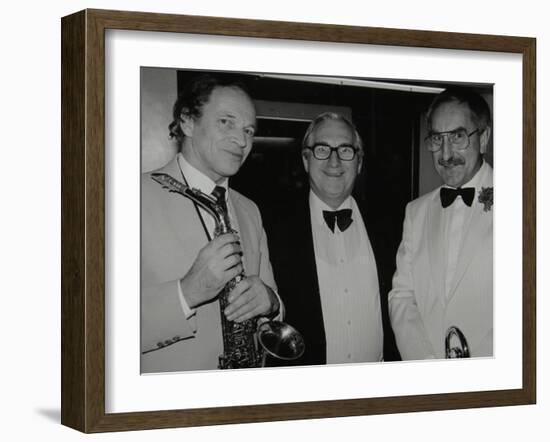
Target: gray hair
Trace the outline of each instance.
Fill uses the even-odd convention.
[[[491,116],[489,106],[483,97],[474,91],[463,87],[450,87],[445,90],[435,97],[430,106],[427,112],[427,121],[428,127],[431,131],[432,118],[433,114],[438,107],[445,103],[454,102],[467,105],[471,112],[473,121],[482,133],[486,128],[491,126]]]
[[[341,114],[333,112],[323,112],[314,118],[308,127],[302,141],[302,150],[309,147],[309,142],[312,135],[316,128],[322,123],[329,120],[334,121],[340,121],[344,123],[349,127],[353,134],[353,146],[359,151],[363,151],[363,143],[361,138],[354,124],[346,117]]]

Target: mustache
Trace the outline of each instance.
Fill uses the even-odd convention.
[[[456,157],[452,157],[447,160],[445,160],[442,158],[438,159],[438,164],[444,167],[456,166],[465,164],[465,160],[461,158]]]

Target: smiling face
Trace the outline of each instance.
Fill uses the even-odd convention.
[[[443,143],[439,151],[432,153],[435,168],[437,172],[448,186],[457,188],[462,186],[472,179],[482,165],[482,155],[486,152],[490,131],[488,126],[484,130],[476,125],[471,111],[467,104],[455,100],[441,103],[433,112],[431,116],[431,132],[436,133],[452,131],[462,128],[469,134],[476,130],[481,130],[469,136],[469,145],[465,150],[459,151],[453,149],[446,135],[443,139]]]
[[[208,101],[203,105],[201,115],[194,118],[182,113],[180,126],[185,136],[182,147],[182,152],[189,163],[217,183],[237,173],[239,169],[251,151],[256,121],[256,114],[252,101],[245,92],[236,87],[216,87],[212,92]]]
[[[310,149],[303,149],[302,158],[304,167],[309,176],[310,187],[321,200],[334,209],[338,208],[347,197],[351,194],[355,180],[362,167],[362,151],[358,152],[352,161],[343,161],[338,158],[337,154],[334,150],[327,160],[317,160]],[[328,119],[318,124],[307,141],[307,147],[320,143],[333,147],[337,147],[344,144],[354,145],[354,134],[351,128],[344,121]]]

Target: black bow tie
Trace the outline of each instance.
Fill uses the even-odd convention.
[[[343,232],[350,226],[353,221],[351,217],[352,211],[351,209],[343,209],[338,211],[323,211],[323,216],[327,225],[333,233],[334,232],[335,224],[337,222],[339,229]]]
[[[474,198],[475,192],[475,188],[473,187],[453,189],[453,188],[442,187],[440,190],[440,196],[442,207],[445,208],[451,205],[459,194],[462,198],[462,199],[467,206],[471,206]]]

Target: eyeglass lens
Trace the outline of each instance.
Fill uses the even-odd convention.
[[[313,152],[315,157],[320,160],[324,160],[329,158],[333,151],[336,151],[337,155],[340,160],[348,161],[353,159],[355,155],[355,151],[354,147],[346,145],[339,146],[337,147],[333,147],[326,145],[319,144],[312,147]]]

